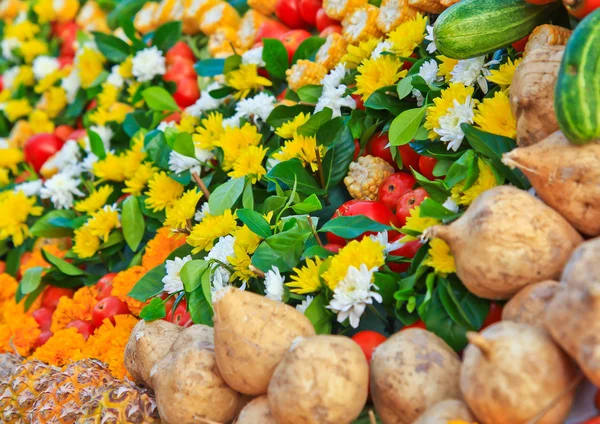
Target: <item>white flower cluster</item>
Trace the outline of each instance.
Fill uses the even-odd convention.
[[[180,274],[183,267],[186,263],[192,260],[192,256],[188,255],[180,259],[177,257],[172,260],[167,260],[165,265],[167,274],[163,277],[162,281],[164,285],[164,291],[171,294],[183,291],[184,287],[181,278]]]
[[[356,109],[356,102],[350,95],[346,95],[347,86],[341,83],[345,75],[346,70],[344,63],[337,65],[330,73],[323,78],[321,82],[323,85],[323,91],[319,99],[315,108],[315,112],[319,112],[326,108],[330,108],[333,112],[332,116],[333,118],[341,116],[341,107],[347,107],[351,109]]]
[[[132,61],[132,73],[138,82],[144,82],[152,80],[156,75],[164,75],[166,72],[166,63],[162,53],[155,45],[137,52]]]

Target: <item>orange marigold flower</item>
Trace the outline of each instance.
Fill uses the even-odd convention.
[[[170,237],[172,231],[167,227],[163,227],[157,231],[156,236],[148,242],[145,252],[142,258],[142,266],[149,270],[159,265],[164,263],[168,256],[176,249],[184,244],[185,244],[185,238]]]
[[[41,249],[37,249],[32,252],[25,261],[21,264],[19,269],[22,276],[29,268],[38,267],[49,268],[52,266],[46,262],[42,255]],[[51,254],[60,258],[64,257],[66,251],[61,250],[60,248],[55,245],[47,245],[42,248],[46,251]]]
[[[0,305],[7,301],[14,299],[18,285],[17,280],[9,274],[3,272],[0,276]]]
[[[147,269],[143,266],[135,266],[126,270],[119,272],[112,282],[112,290],[111,294],[127,304],[132,314],[139,316],[140,311],[146,306],[146,302],[139,301],[128,296],[129,293],[134,286],[147,271]]]
[[[92,311],[97,302],[96,298],[97,290],[95,287],[83,287],[78,290],[72,298],[64,297],[60,298],[57,308],[52,317],[51,331],[56,334],[60,330],[64,329],[70,322],[77,320],[89,321],[92,317]]]
[[[62,366],[81,356],[81,352],[84,348],[86,344],[84,337],[80,334],[76,328],[66,328],[58,331],[43,345],[36,350],[32,357],[51,365]]]
[[[0,313],[0,352],[14,352],[16,350],[22,356],[28,356],[31,352],[41,332],[37,323],[34,318],[30,315],[24,312],[24,301],[18,304],[13,300],[9,300],[3,304]]]

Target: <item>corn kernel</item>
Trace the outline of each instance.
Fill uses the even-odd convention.
[[[316,55],[316,62],[321,64],[329,70],[333,69],[341,60],[346,53],[347,43],[341,35],[336,33],[333,33],[328,35],[325,42],[318,51]]]
[[[200,32],[200,23],[205,12],[217,4],[217,0],[187,0],[183,18],[183,32],[187,34],[195,34]]]
[[[274,13],[275,11],[277,0],[248,0],[247,2],[249,7],[262,14],[268,16]]]
[[[153,2],[147,2],[142,8],[136,15],[134,19],[134,26],[136,30],[143,34],[145,34],[153,30],[158,26],[155,17],[156,12],[160,4]],[[85,8],[90,3],[86,3]]]
[[[254,45],[257,33],[261,26],[268,18],[256,11],[251,9],[247,11],[242,20],[239,30],[238,29],[239,44],[242,48],[247,49],[251,48]]]
[[[236,29],[240,27],[241,19],[236,9],[228,3],[221,1],[205,12],[200,23],[200,28],[205,34],[210,35],[214,33],[218,28],[227,26]]]
[[[324,0],[323,7],[327,15],[333,19],[341,20],[358,8],[367,5],[368,0]]]
[[[387,162],[383,159],[369,155],[363,157],[359,157],[357,161],[350,163],[348,175],[343,179],[350,195],[355,199],[362,200],[376,200],[379,187],[384,180],[394,172],[394,168]]]
[[[287,81],[290,89],[295,91],[304,86],[309,85],[318,85],[328,71],[326,67],[321,64],[309,61],[310,60],[300,60],[286,71]]]
[[[379,11],[377,7],[370,5],[366,5],[355,10],[350,14],[346,16],[342,22],[343,31],[342,33],[346,41],[350,44],[354,44],[373,38],[378,38],[382,36],[382,32],[378,29],[376,24]]]
[[[415,17],[419,10],[408,5],[408,0],[383,0],[380,6],[379,14],[377,20],[377,28],[386,34],[394,30],[401,24]]]
[[[213,57],[224,57],[234,54],[234,47],[240,47],[236,46],[237,32],[233,28],[227,27],[223,27],[217,29],[209,38],[208,46],[209,52]],[[241,51],[237,52],[241,54]]]

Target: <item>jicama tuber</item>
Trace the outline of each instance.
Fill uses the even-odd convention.
[[[565,46],[546,46],[532,50],[517,67],[510,88],[510,94],[511,108],[517,122],[517,145],[522,146],[528,146],[538,142],[559,129],[554,106],[554,90]]]
[[[467,336],[470,343],[464,353],[460,379],[460,387],[467,404],[479,422],[486,424],[522,424],[535,422],[539,424],[563,424],[572,404],[576,384],[579,380],[579,373],[573,362],[553,341],[548,333],[540,328],[509,321],[502,321],[487,328],[480,333],[469,332]]]
[[[557,131],[535,145],[515,149],[503,155],[503,162],[509,166],[518,168],[524,172],[541,199],[558,212],[577,229],[588,236],[595,236],[600,235],[600,140],[581,145],[571,144],[561,131]]]
[[[506,320],[534,326],[544,328],[545,314],[545,309],[554,296],[559,283],[555,281],[550,280],[526,286],[507,302],[502,311],[502,320]]]
[[[362,349],[352,340],[344,336],[319,335],[296,340],[277,367],[269,384],[268,391],[268,399],[271,412],[278,424],[349,424],[358,417],[366,402],[368,395],[369,367]]]
[[[371,369],[370,385],[373,402],[379,417],[384,424],[410,424],[430,407],[443,400],[460,398],[459,384],[460,358],[441,338],[426,330],[420,329],[407,329],[395,334],[375,349],[370,365]]]
[[[568,260],[572,252],[582,241],[581,236],[566,220],[555,211],[527,192],[511,186],[498,186],[483,193],[473,202],[461,218],[446,226],[434,226],[425,231],[426,237],[439,237],[449,245],[454,257],[458,276],[469,290],[478,296],[490,299],[507,299],[527,285],[550,279],[558,279],[564,265]]]
[[[462,421],[468,423],[474,422],[474,418],[467,406],[463,401],[455,399],[449,399],[440,402],[431,407],[415,421],[411,424],[447,424],[450,422]]]
[[[546,327],[558,344],[577,362],[584,373],[595,385],[600,386],[600,263],[599,259],[600,245],[600,238],[596,238],[582,244],[575,252],[565,268],[560,284],[554,297],[546,309]]]
[[[234,424],[278,424],[271,413],[268,402],[267,396],[263,395],[254,399],[244,406]]]
[[[170,350],[175,351],[188,347],[193,343],[207,343],[214,346],[214,331],[212,327],[200,324],[195,324],[183,330],[172,345]]]
[[[259,395],[267,392],[268,385],[275,368],[291,345],[294,339],[300,336],[310,336],[315,334],[314,328],[306,316],[290,306],[250,292],[229,287],[216,293],[214,305],[214,332],[216,360],[221,374],[229,386],[242,393],[250,395]]]
[[[566,28],[549,24],[543,24],[534,29],[529,36],[524,52],[524,56],[526,56],[535,49],[542,48],[548,46],[565,46],[572,32],[572,31]]]

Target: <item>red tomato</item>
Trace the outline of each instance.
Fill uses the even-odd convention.
[[[435,176],[433,174],[433,170],[435,166],[438,161],[434,158],[426,156],[421,155],[418,162],[419,172],[424,176],[430,180],[434,180]]]
[[[523,52],[527,43],[529,39],[529,35],[528,35],[523,38],[513,43],[512,44],[513,49],[514,48],[516,52]]]
[[[285,97],[287,93],[287,88],[286,88],[278,95],[277,95],[276,99],[279,101],[281,101],[285,100]]]
[[[484,329],[493,324],[502,320],[502,306],[496,302],[492,301],[490,304],[490,308],[488,314],[485,319],[480,330],[480,331]]]
[[[116,315],[129,314],[129,309],[126,303],[121,301],[120,299],[114,296],[110,296],[98,302],[95,306],[92,312],[92,323],[95,329],[100,326],[106,318],[109,318],[113,324],[115,323],[114,316]]]
[[[356,109],[363,110],[365,110],[366,109],[361,95],[356,94],[352,94],[351,97],[355,100],[356,104]]]
[[[194,62],[184,57],[175,56],[167,67],[167,71],[162,78],[168,81],[176,81],[181,78],[197,78],[196,70],[195,72],[194,67]]]
[[[166,319],[173,323],[179,325],[183,327],[190,327],[193,323],[191,317],[187,309],[187,304],[184,298],[178,305],[171,317],[170,315]]]
[[[40,169],[46,161],[62,148],[64,141],[53,134],[42,133],[30,137],[25,144],[24,149],[24,157],[25,161],[32,165],[35,171],[39,173]]]
[[[426,329],[426,325],[425,324],[422,320],[419,320],[414,323],[409,325],[402,328],[401,331],[404,330],[411,328],[417,328]]]
[[[398,249],[394,251],[390,252],[390,255],[402,257],[412,259],[416,254],[422,245],[418,240],[405,242],[404,245]],[[387,264],[391,270],[398,273],[407,271],[410,266],[410,263],[406,263],[388,262]]]
[[[418,165],[419,163],[419,154],[415,152],[409,144],[406,144],[398,147],[399,152],[403,165],[403,170],[410,172],[411,168],[419,171]]]
[[[406,61],[403,62],[403,70],[409,70],[411,69],[414,62],[406,60]],[[409,56],[411,58],[415,58],[416,60],[417,56],[416,53],[414,53]]]
[[[173,62],[178,58],[183,58],[188,60],[192,62],[192,63],[196,61],[196,59],[192,50],[186,43],[182,41],[178,41],[168,50],[165,56],[166,62],[167,64],[171,64]]]
[[[359,345],[363,352],[366,358],[368,363],[370,363],[375,348],[386,341],[387,337],[377,332],[368,330],[364,330],[357,333],[350,338]]]
[[[263,38],[274,38],[279,39],[286,33],[290,31],[290,28],[277,21],[269,19],[262,24],[261,25],[256,35],[255,42],[261,42]]]
[[[582,424],[600,424],[600,416],[598,416],[593,418],[592,418],[586,421],[581,423]]]
[[[169,297],[167,300],[168,293],[164,293],[160,296],[163,300],[166,299],[165,304],[166,317],[163,319],[170,322],[172,321],[172,308],[176,299],[175,298],[174,296]]]
[[[600,7],[600,0],[562,0],[569,13],[573,16],[579,19],[583,19],[589,14]]]
[[[63,55],[61,55],[58,59],[59,64],[59,68],[62,69],[73,64],[74,59],[73,56]]]
[[[53,336],[52,332],[48,330],[41,333],[36,341],[34,345],[35,348],[39,347],[43,345]]]
[[[408,192],[411,191],[417,180],[412,175],[405,172],[399,172],[390,175],[381,184],[378,191],[378,201],[384,203],[387,208],[394,212],[395,212],[397,204],[400,198],[401,197]]]
[[[112,280],[116,277],[117,273],[108,273],[98,280],[96,287],[98,291],[96,298],[99,301],[111,296],[112,288]]]
[[[335,254],[336,253],[344,246],[342,245],[329,243],[329,244],[324,245],[323,247],[329,251]]]
[[[35,320],[39,326],[42,332],[50,330],[54,309],[43,307],[36,310],[32,313],[32,316]]]
[[[276,15],[281,22],[293,29],[297,29],[306,28],[307,24],[302,17],[300,13],[300,0],[278,0],[276,4],[275,11]]]
[[[396,217],[400,223],[400,226],[402,226],[406,223],[406,219],[410,216],[410,210],[421,204],[428,195],[426,191],[421,187],[417,188],[417,189],[410,191],[402,196],[398,201],[396,209]]]
[[[173,96],[174,100],[175,100],[179,107],[184,108],[192,105],[198,100],[200,96],[200,92],[198,84],[196,78],[182,78],[177,81],[176,80],[177,88]]]
[[[318,11],[322,8],[322,0],[299,0],[299,6],[300,14],[303,20],[312,26],[316,26],[317,20],[317,15]]]
[[[91,100],[86,107],[86,111],[89,111],[96,108],[98,103],[97,104],[97,100],[95,98]]]
[[[69,139],[71,140],[75,140],[77,141],[86,137],[87,135],[87,131],[84,129],[76,129],[70,134]]]
[[[4,76],[0,75],[0,90],[1,92],[4,88],[3,83],[3,77]]]
[[[66,328],[76,328],[79,333],[83,336],[86,341],[92,333],[93,335],[94,329],[94,328],[91,322],[90,321],[76,320],[68,324]]]
[[[332,25],[327,27],[320,32],[319,36],[323,38],[325,38],[329,35],[334,33],[341,34],[343,29],[340,25]]]
[[[324,31],[327,28],[333,26],[339,26],[340,22],[329,17],[326,13],[325,9],[321,8],[316,12],[316,22],[317,30],[320,32]]]
[[[383,134],[376,135],[371,138],[367,144],[366,148],[366,152],[371,155],[383,159],[389,163],[394,164],[391,151],[389,145],[388,147],[389,142],[388,133],[381,133]]]
[[[74,130],[71,126],[67,125],[60,125],[56,127],[53,134],[62,140],[65,141],[69,139]]]
[[[288,61],[291,63],[294,54],[300,45],[303,41],[312,35],[307,31],[302,29],[296,29],[298,30],[293,30],[286,33],[281,36],[280,40],[286,48],[288,55]]]
[[[42,301],[41,303],[42,307],[48,308],[54,310],[57,306],[61,297],[66,297],[70,298],[73,297],[74,291],[73,289],[63,288],[52,286],[48,286],[44,291],[42,295]]]

